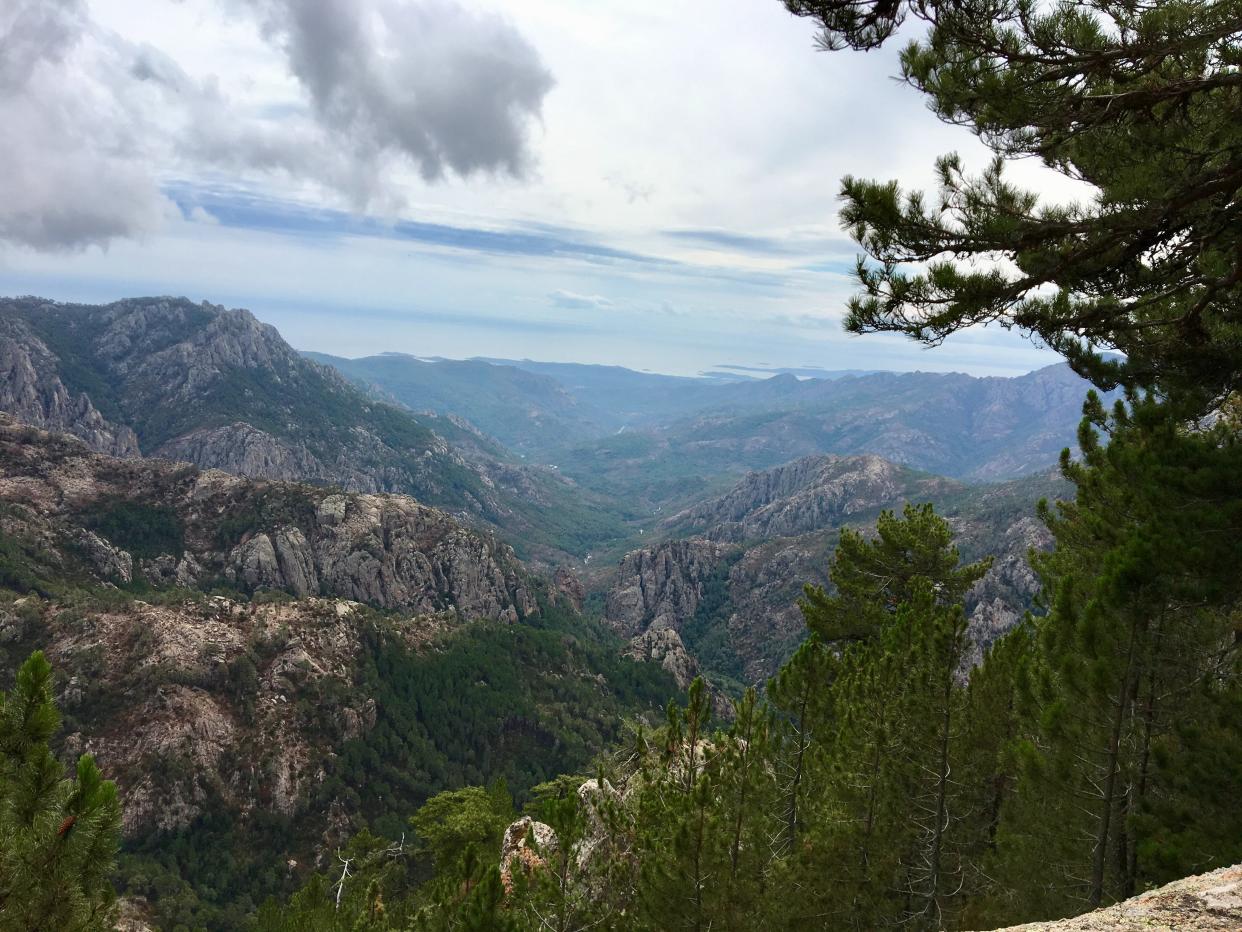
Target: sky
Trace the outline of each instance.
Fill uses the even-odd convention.
[[[981,169],[989,155],[968,131],[939,123],[917,92],[895,80],[896,48],[867,53],[816,51],[812,24],[789,15],[775,0],[35,0],[5,0],[0,21],[0,292],[90,302],[164,293],[252,310],[296,347],[352,357],[387,351],[457,358],[481,356],[615,364],[688,375],[722,365],[952,371],[1012,376],[1058,360],[1051,352],[995,327],[964,332],[932,350],[889,335],[847,336],[841,326],[857,250],[837,224],[837,189],[844,174],[899,180],[904,187],[931,189],[935,157],[954,150]],[[1078,195],[1040,167],[1017,164],[1016,177],[1057,199]]]

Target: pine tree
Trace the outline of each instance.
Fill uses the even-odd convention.
[[[51,666],[41,652],[36,652],[19,669],[13,691],[0,697],[0,931],[17,932],[28,930],[111,930],[115,896],[110,879],[119,842],[120,808],[114,783],[105,780],[89,754],[79,758],[74,776],[68,778],[48,746],[61,722],[53,700]]]
[[[514,815],[512,801],[502,783],[497,783],[490,789],[471,787],[439,793],[426,802],[410,819],[421,853],[429,858],[434,868],[434,877],[425,892],[433,897],[449,901],[460,900],[480,881],[494,852],[498,852],[503,834]]]
[[[1063,470],[1078,486],[1075,501],[1042,510],[1057,541],[1056,551],[1036,560],[1051,611],[1036,624],[1035,653],[1020,696],[1028,729],[1019,743],[1022,779],[1002,821],[995,872],[1007,903],[995,915],[1029,917],[1071,913],[1132,894],[1156,873],[1145,857],[1168,828],[1154,812],[1190,814],[1178,805],[1169,760],[1181,768],[1200,768],[1205,750],[1182,725],[1188,717],[1228,708],[1237,688],[1237,642],[1232,620],[1242,585],[1233,567],[1242,554],[1236,522],[1242,517],[1242,450],[1236,430],[1223,421],[1207,431],[1178,422],[1164,403],[1133,397],[1107,414],[1093,395],[1080,436],[1082,462],[1063,457]],[[1242,722],[1223,723],[1218,738],[1228,744]],[[1040,886],[1022,882],[1037,862],[1046,881]]]
[[[711,927],[725,930],[751,929],[764,891],[765,875],[770,858],[769,835],[776,826],[770,822],[776,796],[775,775],[770,767],[770,716],[760,703],[753,687],[734,703],[734,719],[717,752],[718,784],[722,814],[720,824],[727,850],[727,870],[717,882],[718,895],[714,898],[718,920]]]
[[[995,879],[990,872],[995,856],[1002,816],[1016,789],[1018,769],[1013,747],[1027,723],[1018,700],[1028,673],[1034,649],[1035,619],[1029,615],[990,647],[981,664],[971,671],[966,688],[962,763],[959,772],[966,795],[964,804],[970,815],[963,841],[966,874],[963,878],[965,903],[962,920],[969,927],[983,927],[989,923],[979,914],[987,908],[979,904],[993,897]]]
[[[1154,387],[1203,412],[1237,387],[1242,343],[1242,232],[1237,195],[1242,179],[1242,123],[1237,119],[1242,55],[1242,6],[1238,0],[1178,0],[1142,4],[1110,0],[1084,5],[968,1],[931,4],[910,0],[784,0],[788,10],[818,22],[824,48],[872,48],[889,39],[907,15],[925,21],[928,33],[901,54],[901,78],[924,94],[942,120],[970,128],[996,155],[980,176],[970,176],[956,154],[939,160],[940,196],[902,191],[897,184],[844,178],[842,222],[868,255],[857,264],[861,293],[851,301],[847,329],[855,333],[894,331],[933,345],[965,327],[992,322],[1036,335],[1101,386]],[[1031,157],[1072,180],[1093,186],[1092,196],[1070,205],[1050,205],[1004,178],[1005,161]],[[1099,349],[1119,349],[1125,357],[1104,358]]]
[[[907,726],[904,753],[908,767],[910,823],[916,830],[908,867],[909,920],[912,927],[939,931],[946,920],[960,910],[967,870],[964,855],[969,835],[966,826],[972,821],[971,798],[963,783],[961,769],[967,754],[963,744],[966,695],[960,678],[968,646],[967,620],[961,605],[936,607],[929,585],[909,602],[897,625],[910,628],[911,646],[905,668],[907,705],[904,710]]]
[[[775,856],[786,855],[797,850],[802,831],[808,818],[806,801],[817,796],[815,757],[822,749],[821,734],[827,731],[832,720],[832,683],[835,679],[837,659],[813,631],[767,686],[768,699],[781,714],[776,723],[772,744],[777,785],[777,823],[771,846]]]
[[[711,927],[711,900],[716,893],[712,885],[720,876],[722,844],[726,834],[720,832],[720,814],[716,775],[709,765],[714,750],[708,736],[710,701],[704,681],[697,677],[689,688],[684,709],[670,702],[660,762],[642,772],[636,850],[640,871],[635,910],[644,928],[704,932]]]
[[[875,637],[900,605],[910,602],[921,579],[931,584],[937,605],[957,604],[990,566],[991,558],[968,565],[960,565],[960,553],[952,544],[952,532],[947,523],[935,513],[930,502],[920,505],[906,504],[900,518],[891,511],[883,511],[877,520],[875,537],[869,539],[851,528],[843,528],[834,554],[830,576],[835,592],[830,596],[820,587],[806,586],[801,606],[808,629],[829,645]]]
[[[805,885],[804,916],[830,916],[835,924],[862,929],[910,921],[928,926],[938,923],[961,887],[962,788],[952,773],[960,753],[963,695],[960,679],[967,647],[965,618],[959,604],[964,594],[987,569],[988,561],[962,566],[948,525],[929,505],[907,506],[901,517],[885,511],[872,540],[854,532],[844,532],[830,571],[835,593],[808,587],[802,607],[811,636],[774,682],[770,693],[782,709],[797,708],[800,734],[817,738],[797,743],[799,787],[814,782],[818,792],[798,804],[806,830],[786,847],[785,883]],[[813,885],[814,876],[832,876],[830,884]]]

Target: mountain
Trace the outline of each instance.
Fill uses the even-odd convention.
[[[331,366],[362,387],[413,410],[460,416],[515,451],[534,453],[564,444],[602,436],[615,429],[615,415],[580,399],[556,379],[511,365],[494,364],[480,360],[426,360],[402,354],[387,354],[351,360],[308,351],[306,358]]]
[[[804,456],[873,454],[916,469],[973,482],[1003,481],[1050,468],[1064,448],[1074,443],[1088,384],[1063,364],[1012,378],[980,378],[958,373],[834,373],[802,378],[788,372],[761,379],[689,378],[642,373],[618,367],[487,359],[463,361],[425,360],[395,354],[352,360],[309,354],[337,369],[376,395],[417,410],[462,417],[536,462],[547,463],[579,486],[615,503],[636,526],[724,490],[749,470],[765,470]]]
[[[1035,501],[1067,494],[1067,485],[1049,475],[983,487],[917,472],[874,456],[806,457],[777,469],[749,474],[729,491],[666,519],[657,532],[667,539],[624,555],[605,601],[604,621],[631,644],[631,654],[661,663],[672,672],[682,668],[702,669],[719,681],[753,685],[771,676],[806,634],[797,604],[803,584],[828,585],[828,562],[841,528],[869,529],[882,509],[900,509],[907,502],[932,501],[953,527],[965,561],[992,555],[995,563],[965,600],[978,653],[1013,625],[1030,606],[1038,584],[1027,562],[1027,552],[1050,545],[1049,533],[1034,517]]]
[[[0,416],[0,503],[7,546],[0,584],[51,593],[56,579],[143,587],[205,589],[225,587],[245,594],[274,589],[296,597],[329,596],[367,603],[382,608],[517,620],[535,611],[525,572],[508,546],[464,528],[448,515],[403,496],[345,493],[300,483],[245,479],[219,471],[149,459],[119,459],[93,453],[76,438],[44,433]]]
[[[46,432],[0,415],[0,666],[11,671],[34,649],[44,650],[58,671],[58,702],[66,718],[65,757],[90,751],[122,789],[126,846],[119,877],[123,893],[150,903],[161,928],[239,928],[262,899],[302,880],[316,859],[366,823],[399,832],[408,814],[439,789],[504,777],[517,792],[572,767],[579,767],[619,736],[623,719],[657,715],[675,686],[660,670],[621,658],[620,644],[575,613],[572,586],[548,587],[525,569],[508,546],[404,495],[343,492],[303,483],[247,478],[158,459],[118,458],[94,452],[79,438]]]
[[[259,323],[249,312],[170,298],[133,299],[100,306],[61,304],[36,298],[0,299],[0,331],[5,339],[0,371],[0,408],[30,424],[71,432],[102,452],[176,459],[245,476],[308,481],[357,491],[402,493],[503,531],[526,552],[557,560],[560,551],[579,552],[621,533],[606,504],[589,500],[552,471],[524,467],[500,446],[458,418],[422,415],[373,399],[330,368],[302,358],[270,326]]]
[[[909,467],[972,482],[1001,481],[1044,470],[1054,465],[1062,449],[1073,445],[1088,385],[1062,365],[1010,379],[919,373],[873,375],[835,380],[799,380],[790,376],[722,387],[720,397],[733,396],[727,403],[654,429],[630,431],[551,453],[563,474],[587,487],[618,496],[650,514],[665,514],[725,488],[748,470],[766,470],[804,456],[824,454],[873,454]]]
[[[637,372],[624,367],[479,358],[466,360],[428,359],[397,353],[350,359],[306,351],[305,357],[334,367],[352,381],[378,395],[415,410],[461,416],[511,448],[539,458],[565,446],[614,434],[621,430],[655,426],[716,404],[720,397],[719,389],[737,378],[692,378]]]

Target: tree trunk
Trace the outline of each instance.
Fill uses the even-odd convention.
[[[1102,904],[1113,811],[1116,802],[1117,782],[1120,760],[1121,735],[1132,689],[1132,674],[1139,626],[1136,620],[1131,622],[1130,637],[1120,688],[1117,695],[1106,760],[1107,772],[1100,802],[1101,806],[1093,853],[1088,902],[1089,908],[1096,909]]]

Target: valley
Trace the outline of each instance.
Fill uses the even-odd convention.
[[[949,521],[964,559],[994,559],[965,599],[972,647],[963,674],[1034,605],[1039,586],[1027,556],[1052,544],[1034,505],[1069,493],[1052,464],[1074,435],[1085,384],[1062,366],[1007,380],[920,373],[750,380],[670,378],[605,367],[497,361],[429,361],[394,355],[354,361],[297,352],[247,312],[161,297],[93,307],[26,299],[0,300],[0,587],[12,592],[0,629],[7,664],[39,646],[62,674],[66,754],[92,752],[126,794],[122,890],[166,921],[232,927],[267,895],[292,889],[301,868],[364,825],[397,836],[401,817],[443,788],[503,778],[519,800],[540,782],[585,765],[636,724],[657,725],[663,704],[703,676],[725,721],[743,690],[772,678],[807,635],[798,605],[805,585],[829,586],[829,561],[842,530],[870,531],[881,512],[928,500]],[[213,854],[241,846],[260,852],[230,867]]]
[[[576,575],[606,624],[632,640],[654,629],[690,630],[689,656],[670,644],[683,680],[708,655],[703,671],[734,684],[763,682],[802,639],[797,599],[804,584],[824,584],[835,534],[843,527],[867,528],[882,510],[929,500],[953,521],[966,556],[997,555],[998,563],[968,605],[984,646],[1029,608],[1035,588],[1024,554],[1049,542],[1033,517],[1035,502],[1066,492],[1050,472],[1061,449],[1072,444],[1087,384],[1061,365],[1012,379],[914,373],[841,374],[831,378],[701,379],[652,375],[611,367],[490,360],[425,360],[398,354],[354,360],[297,352],[247,312],[159,297],[92,307],[18,298],[0,301],[0,326],[7,335],[0,399],[6,412],[30,425],[68,432],[102,453],[172,459],[253,479],[307,482],[365,494],[404,493],[503,543],[537,576]],[[307,529],[293,525],[265,533],[234,518],[248,553],[203,570],[192,552],[164,557],[183,567],[151,576],[156,585],[221,572],[249,587],[289,589],[296,595],[335,594],[332,571],[321,581]],[[387,608],[430,608],[394,598],[390,570],[341,594]],[[393,522],[380,500],[365,500],[377,528]],[[445,583],[459,609],[476,610],[469,593]],[[685,575],[671,552],[703,555]],[[718,592],[704,615],[698,605],[709,578]]]

